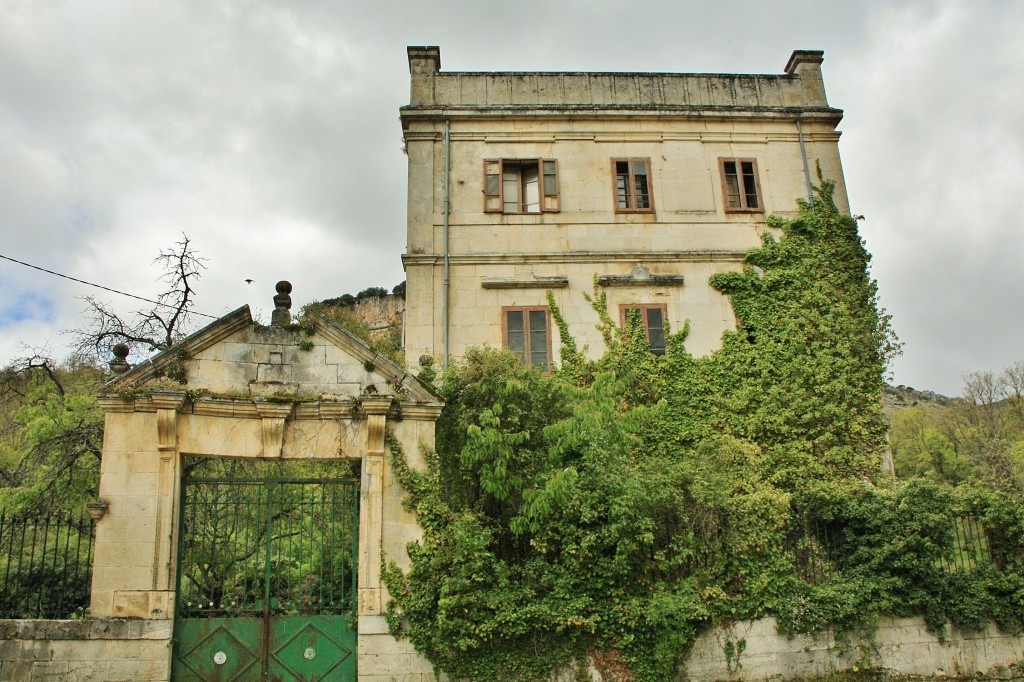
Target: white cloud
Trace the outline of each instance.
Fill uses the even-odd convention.
[[[1016,126],[1024,64],[1016,33],[1024,18],[1024,5],[996,0],[834,3],[800,0],[784,6],[743,0],[622,3],[530,0],[512,5],[448,0],[435,3],[384,1],[363,7],[319,0],[293,4],[247,0],[140,3],[123,0],[94,0],[88,3],[0,0],[0,175],[0,216],[4,254],[148,297],[161,290],[151,259],[187,232],[211,266],[199,285],[198,309],[217,314],[246,303],[268,311],[276,279],[292,279],[295,303],[400,282],[405,226],[405,168],[397,110],[409,97],[405,45],[440,44],[445,70],[596,70],[780,72],[792,48],[824,49],[829,100],[846,111],[842,149],[853,209],[869,217],[864,227],[886,303],[908,347],[897,367],[896,381],[954,393],[962,370],[996,368],[1018,359],[1020,288],[1014,284],[1022,237],[1012,203],[1022,172],[1024,137]],[[7,310],[34,294],[52,301],[48,321],[4,317],[2,357],[18,353],[11,339],[58,339],[57,330],[81,324],[76,297],[93,291],[7,263],[0,263]],[[126,311],[135,304],[110,298]]]

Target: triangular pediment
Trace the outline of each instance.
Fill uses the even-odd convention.
[[[177,388],[200,394],[241,398],[305,400],[345,400],[369,395],[392,396],[398,401],[437,405],[442,402],[436,391],[390,359],[372,349],[360,339],[336,323],[320,315],[310,315],[303,324],[286,327],[262,326],[254,323],[247,305],[224,316],[184,339],[173,347],[140,363],[108,384],[103,391],[108,395],[151,388]]]

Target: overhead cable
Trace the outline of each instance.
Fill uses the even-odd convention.
[[[73,281],[110,292],[139,300],[159,306],[173,309],[178,307],[165,303],[149,299],[136,295],[93,283],[34,265],[0,254],[0,258],[49,274]],[[218,317],[194,311],[188,311],[190,315],[195,315],[213,319],[219,319]]]

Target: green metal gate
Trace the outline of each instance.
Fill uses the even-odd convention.
[[[358,483],[349,479],[244,479],[200,478],[183,479],[172,680],[214,682],[272,681],[277,682],[325,682],[356,680],[355,608],[358,511]]]

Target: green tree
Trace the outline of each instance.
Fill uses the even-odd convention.
[[[0,490],[0,506],[7,511],[45,512],[61,510],[80,512],[86,502],[95,499],[102,445],[103,415],[94,397],[107,375],[91,363],[70,361],[59,365],[40,354],[11,364],[0,373],[1,402],[5,434],[0,451],[0,475],[4,483]]]
[[[91,297],[85,298],[91,323],[72,332],[80,351],[61,363],[45,351],[33,351],[0,370],[0,425],[4,429],[0,450],[0,507],[11,510],[81,510],[85,502],[95,500],[103,438],[103,415],[95,396],[110,374],[102,365],[114,344],[124,344],[133,349],[165,350],[187,332],[195,297],[194,285],[205,266],[189,237],[184,237],[170,249],[161,251],[155,262],[165,268],[161,278],[168,286],[153,302],[152,308],[135,312],[128,319],[117,315],[108,305]]]

